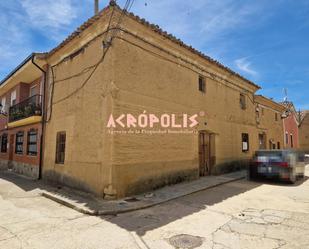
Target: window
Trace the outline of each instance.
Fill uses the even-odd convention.
[[[15,151],[16,154],[22,154],[23,152],[23,144],[24,136],[24,132],[18,132],[16,135]]]
[[[285,135],[285,141],[287,145],[289,143],[289,139],[287,131]]]
[[[27,154],[29,155],[33,155],[33,156],[37,155],[37,131],[35,130],[31,130],[28,132],[27,145]]]
[[[7,151],[7,134],[4,133],[1,137],[1,151],[2,153],[6,153]]]
[[[205,78],[203,76],[199,76],[199,91],[203,92],[204,94],[206,91],[206,85]]]
[[[64,132],[59,132],[57,133],[56,142],[56,155],[55,162],[58,164],[64,164],[65,158],[65,149],[66,137],[66,133]]]
[[[6,111],[6,97],[2,97],[1,102],[1,113],[5,113]]]
[[[291,148],[293,148],[294,147],[293,142],[293,136],[294,135],[290,134],[290,138]]]
[[[16,90],[15,90],[11,92],[11,106],[12,106],[16,104]]]
[[[35,85],[31,87],[30,90],[30,96],[28,97],[31,97],[38,94],[37,91],[37,85]]]
[[[275,121],[278,121],[278,113],[275,113]]]
[[[249,135],[246,133],[242,133],[242,151],[245,152],[249,151]]]
[[[240,105],[241,109],[245,110],[246,108],[246,98],[244,94],[240,94]]]
[[[277,142],[277,148],[278,150],[281,149],[280,142]]]

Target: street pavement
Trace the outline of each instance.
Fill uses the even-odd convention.
[[[150,208],[112,216],[90,216],[66,207],[40,195],[36,182],[30,181],[24,178],[0,173],[0,249],[7,249],[23,248],[28,249],[46,248],[51,249],[122,249],[126,248],[131,249],[208,248],[219,249],[258,248],[304,249],[309,248],[309,170],[307,165],[305,179],[294,185],[269,181],[249,181],[245,179],[229,183],[170,201]]]

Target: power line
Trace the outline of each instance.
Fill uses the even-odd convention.
[[[45,121],[47,122],[51,119],[52,111],[52,106],[66,100],[67,99],[74,95],[86,85],[96,71],[99,66],[104,60],[107,53],[112,44],[112,42],[118,31],[124,15],[126,12],[130,10],[134,2],[134,0],[127,0],[120,16],[111,36],[109,42],[108,40],[108,45],[104,51],[102,56],[100,59],[96,64],[84,69],[79,73],[66,78],[67,79],[63,79],[60,81],[65,81],[72,78],[80,76],[85,73],[86,73],[90,70],[93,69],[90,74],[86,79],[81,85],[81,86],[76,89],[68,95],[63,98],[58,100],[55,102],[53,102],[54,89],[55,81],[55,77],[54,73],[53,68],[59,65],[60,63],[57,64],[51,67],[52,77],[53,80],[52,87],[50,106],[50,113],[49,118]],[[107,30],[105,33],[106,36],[103,40],[104,42],[107,38],[108,33],[111,29],[110,28],[115,9],[117,7],[113,6],[113,10],[110,17],[108,25]]]
[[[116,34],[119,32],[118,27],[119,26],[123,16],[124,12],[126,12],[126,9],[124,9],[121,16],[120,16],[116,26],[113,28],[107,28],[107,30],[102,33],[89,42],[82,48],[66,57],[62,60],[56,64],[51,67],[55,67],[57,66],[63,62],[77,55],[82,51],[83,51],[86,46],[95,39],[102,35],[107,34],[111,30],[113,30],[113,32],[111,36],[112,39],[115,38]],[[80,72],[76,74],[72,75],[62,79],[56,80],[55,79],[54,83],[57,83],[68,80],[72,78],[80,76],[87,72],[91,69],[95,67],[97,63],[95,63],[95,64],[85,68]],[[132,5],[134,2],[134,0],[128,5],[126,2],[126,7],[128,12],[132,6]],[[109,27],[110,27],[112,18],[111,17],[108,26]],[[105,45],[110,45],[110,40],[109,43]],[[105,38],[102,40],[106,40],[106,36]]]

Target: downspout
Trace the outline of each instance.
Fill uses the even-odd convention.
[[[35,54],[32,55],[32,61],[31,59],[32,64],[38,68],[43,74],[44,79],[43,81],[43,85],[42,104],[42,114],[41,127],[40,145],[40,149],[39,168],[39,175],[38,177],[39,181],[42,177],[42,173],[43,157],[43,148],[45,124],[45,100],[46,82],[46,78],[47,74],[45,70],[38,65],[34,60],[35,56]]]

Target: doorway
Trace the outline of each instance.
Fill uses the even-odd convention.
[[[210,175],[211,171],[211,134],[205,131],[199,131],[199,175],[201,176],[205,176]]]

